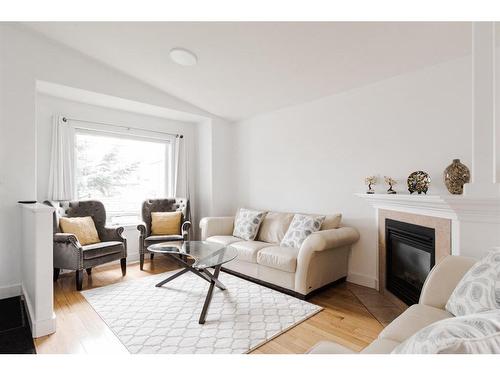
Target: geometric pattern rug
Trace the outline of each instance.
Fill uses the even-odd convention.
[[[187,354],[205,353],[210,354],[247,353],[322,310],[321,307],[223,272],[219,274],[219,279],[227,288],[224,292],[215,287],[205,324],[199,325],[198,319],[210,284],[190,272],[183,275],[159,288],[154,287],[156,283],[178,270],[160,274],[89,290],[81,292],[85,298],[124,345],[130,353]]]

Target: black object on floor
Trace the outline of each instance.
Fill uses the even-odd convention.
[[[31,330],[28,321],[26,309],[23,301],[20,296],[0,300],[0,354],[36,354]]]

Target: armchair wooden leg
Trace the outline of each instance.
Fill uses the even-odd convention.
[[[86,271],[87,275],[89,275],[90,277],[92,270],[92,268],[87,268]]]
[[[60,272],[60,268],[54,268],[53,271],[53,280],[55,283],[58,279]]]
[[[144,262],[144,254],[140,254],[140,270],[143,270]]]
[[[81,291],[82,290],[83,278],[83,270],[77,270],[76,273],[76,287],[77,291]]]
[[[120,261],[122,273],[122,276],[125,276],[126,274],[126,258],[122,258]]]
[[[150,259],[153,260],[154,258],[154,253],[151,253],[150,255]]]

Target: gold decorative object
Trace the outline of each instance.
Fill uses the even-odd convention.
[[[444,174],[444,181],[446,186],[448,190],[451,194],[463,194],[463,184],[470,182],[470,172],[467,166],[461,163],[459,159],[453,159],[452,163],[445,169]]]
[[[412,195],[415,191],[419,194],[423,193],[426,194],[428,190],[431,180],[429,174],[423,171],[417,171],[412,173],[411,173],[407,180],[408,190]]]
[[[397,181],[392,178],[388,176],[384,176],[385,184],[386,182],[389,186],[389,189],[387,190],[387,194],[396,194],[396,192],[397,191],[393,190],[393,185],[396,185],[397,183]]]
[[[368,185],[368,189],[366,193],[369,194],[374,194],[375,192],[372,187],[373,184],[374,186],[377,182],[377,177],[375,176],[370,176],[365,178],[365,184]]]

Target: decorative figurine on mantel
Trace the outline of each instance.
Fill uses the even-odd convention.
[[[444,174],[444,178],[445,184],[448,190],[452,194],[463,194],[463,187],[465,183],[469,183],[470,179],[470,172],[467,166],[461,163],[459,159],[453,159],[452,163],[445,169]]]
[[[385,182],[385,183],[389,185],[389,189],[387,190],[387,194],[395,194],[398,193],[394,190],[393,189],[393,185],[396,185],[397,183],[397,181],[392,178],[388,176],[384,176]]]
[[[410,174],[407,180],[408,190],[412,195],[415,191],[419,194],[423,193],[426,194],[428,190],[431,180],[429,174],[423,171],[417,171]]]
[[[375,192],[373,188],[372,189],[372,185],[375,185],[377,182],[377,177],[375,176],[370,176],[365,178],[365,184],[368,185],[368,189],[366,193],[369,194],[374,194]]]

